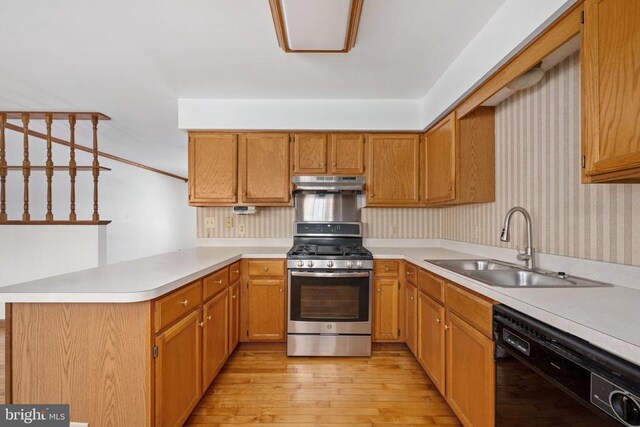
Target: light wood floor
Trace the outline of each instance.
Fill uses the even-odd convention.
[[[191,427],[254,424],[297,426],[305,425],[358,426],[383,425],[460,425],[448,406],[408,351],[376,351],[371,358],[288,358],[284,352],[255,352],[238,350],[232,356],[193,412],[186,425]],[[4,403],[4,328],[0,326],[0,403]]]
[[[264,352],[236,351],[232,356],[192,414],[185,426],[240,425],[244,424],[297,425],[330,426],[409,425],[459,425],[456,418],[409,351],[376,351],[371,358],[288,358],[284,352]]]

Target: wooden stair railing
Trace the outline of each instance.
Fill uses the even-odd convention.
[[[96,112],[71,112],[67,113],[53,112],[0,112],[0,224],[105,224],[111,221],[100,221],[98,197],[98,181],[101,170],[110,170],[100,166],[98,158],[98,144],[97,129],[99,120],[110,120],[109,116]],[[68,170],[70,178],[70,209],[68,220],[55,220],[53,213],[52,188],[53,175],[55,170]],[[46,216],[44,220],[32,221],[30,213],[29,187],[31,171],[42,171],[46,172],[47,184]],[[91,220],[78,220],[76,212],[76,179],[78,171],[91,171],[93,176],[93,212]],[[23,178],[23,211],[21,220],[9,220],[6,210],[6,181],[8,172],[12,170],[21,170]],[[68,120],[70,132],[69,153],[69,161],[68,166],[55,166],[52,157],[52,125],[55,120]],[[91,120],[93,133],[93,141],[92,148],[88,150],[93,154],[93,160],[91,166],[78,166],[75,157],[76,146],[75,141],[75,128],[77,120]],[[30,155],[29,137],[35,133],[29,129],[29,125],[32,120],[44,120],[46,127],[46,154],[47,158],[45,166],[32,166],[30,160]],[[23,160],[21,166],[12,166],[7,164],[6,157],[6,128],[23,133]],[[21,119],[22,127],[8,123],[7,119]]]

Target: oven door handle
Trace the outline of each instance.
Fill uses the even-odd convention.
[[[349,272],[345,273],[313,272],[305,272],[291,271],[291,276],[304,277],[317,277],[340,278],[348,278],[367,277],[371,276],[369,272],[352,272],[354,273]]]

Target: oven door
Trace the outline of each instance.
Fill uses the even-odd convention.
[[[341,271],[321,272],[289,270],[289,311],[288,332],[300,334],[371,334],[371,271]]]

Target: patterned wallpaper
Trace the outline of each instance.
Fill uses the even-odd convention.
[[[500,243],[499,236],[504,215],[511,206],[524,206],[533,216],[534,246],[539,252],[625,264],[640,265],[640,185],[622,184],[580,185],[580,141],[579,56],[577,52],[549,71],[543,80],[534,87],[516,93],[496,107],[496,203],[437,209],[364,209],[362,216],[366,237],[383,238],[440,238],[505,247],[524,246],[524,220],[519,216],[514,216],[511,243]],[[292,237],[293,208],[264,208],[255,216],[234,216],[234,229],[223,229],[224,216],[232,216],[230,208],[198,208],[198,237]],[[214,217],[218,227],[207,236],[204,224],[204,216]],[[245,223],[245,235],[238,235],[237,223]]]
[[[622,184],[580,184],[580,121],[579,56],[577,52],[547,72],[540,84],[517,93],[496,106],[496,203],[464,206],[443,209],[442,215],[442,237],[453,240],[509,247],[524,246],[524,220],[519,216],[511,226],[519,225],[518,234],[514,233],[510,244],[504,244],[498,241],[504,215],[510,207],[518,205],[525,207],[533,217],[534,246],[539,252],[625,264],[640,265],[640,185]]]

